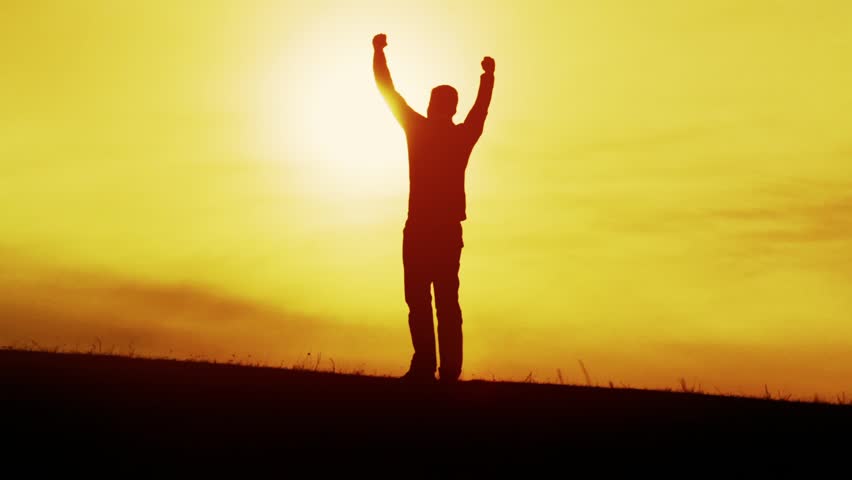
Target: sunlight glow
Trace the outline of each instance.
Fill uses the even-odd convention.
[[[300,110],[305,113],[301,135],[306,149],[316,156],[316,163],[309,168],[310,176],[307,180],[323,182],[328,188],[327,194],[342,194],[346,196],[369,196],[405,193],[407,178],[407,164],[404,136],[378,95],[365,95],[364,91],[373,93],[371,72],[362,52],[355,48],[340,57],[343,62],[318,62],[312,66],[309,73],[312,78],[305,89]]]
[[[329,202],[368,202],[387,197],[402,198],[407,194],[407,158],[404,134],[396,123],[376,90],[372,76],[370,38],[364,41],[352,27],[342,21],[332,29],[337,35],[331,36],[309,32],[321,30],[305,29],[304,37],[297,42],[301,47],[285,52],[262,76],[262,88],[258,95],[257,124],[254,129],[256,147],[264,158],[274,158],[298,167],[295,172],[301,190]]]
[[[852,1],[774,2],[751,0],[549,2],[473,1],[404,2],[385,0],[146,2],[49,1],[0,3],[0,41],[5,48],[0,70],[0,263],[0,344],[85,345],[95,339],[152,353],[183,352],[229,358],[235,351],[288,363],[310,351],[343,366],[396,375],[407,367],[411,350],[400,253],[409,182],[405,137],[373,84],[371,39],[378,33],[388,34],[387,59],[397,89],[414,109],[425,114],[431,87],[448,83],[459,90],[458,123],[474,103],[484,55],[496,58],[495,89],[485,130],[468,164],[460,295],[465,325],[465,378],[550,379],[562,368],[567,382],[585,381],[576,361],[583,360],[594,379],[645,387],[672,387],[682,377],[719,391],[763,394],[765,386],[800,396],[848,394],[852,377],[852,146],[848,129],[852,122]]]

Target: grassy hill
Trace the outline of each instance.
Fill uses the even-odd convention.
[[[0,350],[0,393],[5,431],[23,451],[31,447],[42,452],[96,452],[99,457],[137,461],[171,455],[183,458],[249,457],[258,458],[320,453],[333,463],[337,452],[378,452],[392,458],[418,451],[455,452],[471,460],[482,450],[489,464],[506,458],[551,458],[545,452],[671,451],[688,446],[709,451],[751,452],[761,448],[795,450],[809,445],[842,446],[852,430],[852,406],[721,396],[693,393],[468,380],[452,386],[408,386],[389,378],[271,368],[90,354]]]

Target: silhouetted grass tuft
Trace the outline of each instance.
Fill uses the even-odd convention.
[[[591,377],[588,372],[582,360],[578,360],[581,369],[584,376],[585,377],[587,386],[593,386]]]
[[[59,354],[63,353],[96,355],[132,358],[179,361],[196,363],[219,364],[216,358],[209,359],[200,355],[192,355],[182,358],[174,357],[173,350],[169,350],[169,355],[163,356],[140,354],[133,342],[123,351],[114,345],[105,349],[101,337],[97,337],[84,350],[79,348],[79,344],[73,348],[62,345],[47,347],[32,339],[24,343],[0,346],[0,350],[23,351],[32,351]],[[322,372],[345,375],[366,376],[366,371],[363,365],[348,369],[340,368],[332,357],[328,359],[327,368],[322,365],[322,352],[314,356],[310,351],[287,367],[284,359],[274,366],[254,358],[249,354],[244,358],[240,358],[234,352],[223,364],[247,367],[276,368],[284,370]],[[773,394],[768,385],[763,384],[763,393],[759,398],[774,401],[847,405],[852,406],[852,399],[844,391],[835,395],[833,399],[814,394],[811,399],[795,399],[791,394],[777,391]],[[683,393],[709,395],[702,387],[700,383],[690,385],[686,379],[682,377],[678,379],[679,391]],[[663,392],[675,392],[671,387],[651,389],[633,387],[621,382],[617,384],[611,380],[606,383],[612,389],[649,390]],[[577,360],[584,379],[586,387],[597,388],[583,360]],[[566,381],[561,369],[556,369],[556,382],[560,385],[576,387],[583,386]],[[714,387],[715,395],[721,397],[756,398],[745,394],[724,393],[718,387]],[[497,382],[504,382],[509,380],[499,379],[492,373],[480,379],[474,376],[474,380]],[[531,370],[521,382],[526,383],[542,383],[537,380]],[[371,376],[387,377],[390,375],[379,375],[374,371]]]

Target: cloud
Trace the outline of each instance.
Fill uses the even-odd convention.
[[[724,237],[732,236],[738,242],[743,241],[770,246],[815,244],[829,242],[848,242],[852,240],[852,183],[813,181],[806,178],[788,182],[775,182],[756,189],[746,197],[732,197],[718,198],[718,202],[730,205],[722,208],[712,205],[706,197],[698,201],[682,202],[666,206],[664,211],[641,205],[629,204],[610,207],[614,214],[598,222],[612,229],[634,233],[661,234],[679,234],[701,232],[714,232]]]
[[[627,152],[633,155],[637,152],[654,151],[660,148],[665,148],[684,143],[694,142],[723,132],[728,127],[724,125],[694,124],[647,133],[640,136],[613,138],[606,140],[586,143],[578,146],[574,149],[560,152],[562,154],[566,153],[591,154],[605,152]]]
[[[729,221],[752,225],[743,235],[753,240],[767,242],[800,243],[813,243],[839,241],[852,241],[852,195],[844,193],[819,200],[799,199],[769,206],[722,209],[711,212],[712,216]]]
[[[141,354],[201,357],[224,360],[234,355],[250,355],[277,364],[282,361],[288,366],[308,353],[324,353],[325,357],[348,358],[374,364],[386,363],[393,351],[387,344],[406,346],[405,339],[395,338],[407,332],[402,329],[398,332],[373,326],[347,325],[298,313],[285,311],[231,296],[196,285],[163,284],[99,273],[60,271],[17,262],[14,269],[0,274],[0,345],[35,346],[87,351],[92,348],[127,353],[131,350]]]

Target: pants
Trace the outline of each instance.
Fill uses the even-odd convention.
[[[434,283],[435,302],[438,324],[438,343],[440,354],[440,379],[445,380],[456,380],[461,372],[463,356],[462,339],[462,314],[458,300],[460,257],[463,244],[461,223],[457,222],[441,226],[421,225],[407,220],[403,233],[403,255],[405,299],[409,309],[408,321],[414,351],[410,368],[412,372],[434,374],[437,365],[435,333],[433,320],[431,290]]]

